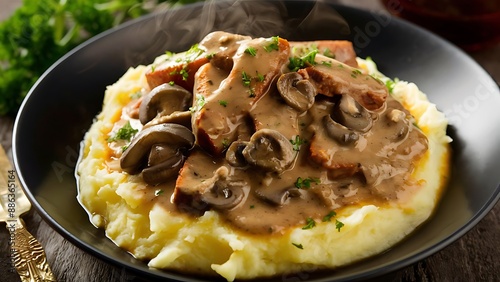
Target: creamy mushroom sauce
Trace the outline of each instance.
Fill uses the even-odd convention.
[[[245,232],[256,234],[282,233],[291,227],[305,225],[308,219],[319,221],[331,212],[346,206],[369,204],[381,205],[403,200],[420,186],[410,178],[415,164],[427,151],[427,139],[413,123],[411,115],[388,94],[381,106],[368,110],[360,104],[364,100],[349,96],[349,88],[362,96],[371,90],[388,91],[383,84],[359,70],[350,75],[354,68],[332,59],[318,56],[315,62],[323,68],[347,68],[341,76],[342,95],[324,95],[320,89],[329,86],[313,80],[315,94],[314,103],[305,111],[297,110],[286,103],[277,88],[277,78],[288,71],[289,57],[296,56],[283,39],[269,38],[254,39],[223,33],[215,33],[205,38],[205,50],[200,56],[210,55],[213,60],[203,64],[197,72],[194,85],[191,127],[196,140],[193,146],[182,151],[186,158],[178,177],[156,185],[146,184],[152,193],[160,190],[171,196],[171,203],[165,203],[165,209],[197,216],[209,209],[217,210],[231,225]],[[291,156],[291,162],[285,161],[282,168],[272,169],[250,161],[247,153],[252,135],[268,131],[285,138],[287,145],[272,139],[257,139],[266,150],[257,154],[266,158],[273,157],[282,150],[286,156]],[[122,112],[117,124],[122,125],[126,119],[141,129],[136,110],[140,100],[133,100]],[[357,123],[351,126],[338,115],[342,109],[352,111],[357,119],[363,113],[369,124],[361,129]],[[116,162],[122,153],[116,148],[110,156],[109,169],[118,170]],[[263,50],[274,41],[279,44],[279,50],[271,51]],[[244,82],[244,73],[252,77],[250,84]],[[247,54],[248,48],[256,50],[255,55]],[[304,73],[304,80],[312,80]],[[309,64],[300,70],[313,66]]]

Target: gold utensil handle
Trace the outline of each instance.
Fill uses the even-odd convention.
[[[7,226],[11,235],[11,254],[14,264],[22,282],[56,281],[56,280],[47,262],[45,253],[41,245],[26,229],[23,220],[19,218],[16,220],[8,221]]]

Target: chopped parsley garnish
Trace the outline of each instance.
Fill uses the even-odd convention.
[[[259,82],[263,82],[265,80],[265,76],[261,74],[257,73],[257,77],[259,81]]]
[[[224,149],[226,149],[230,146],[230,142],[229,139],[225,138],[222,140],[222,145]]]
[[[187,51],[186,52],[186,62],[189,62],[198,57],[202,54],[203,54],[204,51],[201,48],[200,49],[198,44],[195,44],[191,46],[191,48]]]
[[[357,69],[353,69],[351,73],[351,75],[353,78],[357,78],[358,75],[363,73],[361,71]]]
[[[292,71],[296,71],[303,68],[307,67],[309,65],[316,65],[315,58],[318,51],[317,49],[314,49],[302,57],[290,57],[289,59],[289,63],[288,68]]]
[[[172,81],[167,82],[169,83],[169,85],[173,86],[176,84],[174,83],[176,82]]]
[[[304,65],[304,64],[300,57],[290,57],[289,59],[289,63],[288,68],[292,71],[297,71],[305,66]]]
[[[158,196],[164,193],[164,190],[160,189],[159,189],[155,191],[155,196]]]
[[[184,67],[185,68],[181,69],[179,73],[182,77],[182,79],[186,81],[188,79],[189,75],[189,74],[186,68]]]
[[[132,138],[138,131],[137,129],[132,128],[129,121],[127,121],[127,122],[123,127],[118,130],[114,136],[108,138],[108,142],[113,142],[119,140],[123,140],[130,141]]]
[[[227,101],[223,100],[219,100],[219,104],[224,107],[227,107],[228,103]]]
[[[250,86],[251,81],[251,77],[244,71],[242,73],[242,79],[243,85],[248,87],[249,86]]]
[[[308,143],[307,142],[307,141],[303,139],[301,139],[299,135],[296,135],[294,139],[290,140],[290,141],[293,146],[293,150],[295,151],[299,151],[302,144]]]
[[[321,64],[325,66],[330,67],[332,66],[332,63],[327,61],[322,61]]]
[[[303,189],[307,189],[311,187],[311,183],[313,182],[316,184],[320,184],[321,182],[319,178],[313,178],[309,177],[304,179],[300,177],[299,176],[294,184],[296,188]]]
[[[315,59],[316,55],[318,52],[317,48],[316,50],[311,51],[303,57],[302,58],[303,61],[312,65],[316,64],[315,63]]]
[[[304,230],[311,229],[316,226],[316,222],[312,218],[308,217],[306,220],[306,225],[303,227],[301,228]]]
[[[195,106],[189,108],[189,110],[193,113],[198,111],[201,110],[206,103],[204,95],[198,94],[196,96],[196,101]]]
[[[399,79],[397,78],[393,79],[395,80],[390,80],[390,79],[385,82],[385,84],[389,92],[389,93],[393,93],[394,88],[397,82],[399,82]]]
[[[263,47],[265,51],[270,52],[275,51],[273,50],[279,51],[279,37],[277,36],[273,36],[275,37],[271,37],[271,41],[273,42],[268,45]]]
[[[250,205],[250,209],[254,209],[255,207],[255,205]]]
[[[303,245],[302,244],[294,243],[292,241],[292,245],[293,245],[299,249],[303,249]]]
[[[251,83],[252,77],[249,75],[244,71],[242,71],[242,80],[243,84],[245,87],[249,87],[249,97],[255,97],[254,89],[251,87]],[[259,75],[257,73],[259,80],[261,79]]]
[[[253,47],[247,47],[249,48],[245,49],[244,53],[250,54],[250,55],[255,57],[256,56],[257,50]]]
[[[330,219],[336,216],[336,212],[334,211],[329,212],[327,215],[324,216],[322,220],[324,222],[328,222],[332,220]]]
[[[328,57],[331,58],[335,59],[336,55],[335,57],[335,53],[332,52],[329,48],[325,48],[324,52],[323,50],[323,55]]]
[[[335,226],[336,224],[336,229],[337,229],[339,233],[340,231],[340,230],[344,225],[343,223],[337,220],[336,219]]]

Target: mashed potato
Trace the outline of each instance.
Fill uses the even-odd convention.
[[[171,204],[169,197],[158,190],[147,187],[139,175],[132,175],[113,168],[118,166],[117,161],[110,157],[116,148],[110,148],[108,139],[122,113],[122,109],[130,104],[133,95],[149,87],[144,76],[151,66],[139,66],[128,70],[120,80],[107,88],[103,108],[85,137],[81,161],[78,166],[79,184],[79,201],[89,214],[94,225],[105,230],[107,236],[120,247],[128,251],[138,259],[147,261],[150,268],[174,270],[186,273],[221,276],[230,281],[237,279],[248,279],[343,266],[383,252],[400,241],[428,219],[437,203],[448,176],[449,139],[446,135],[447,120],[414,84],[403,81],[394,81],[392,96],[403,104],[413,115],[418,126],[428,138],[428,151],[419,161],[412,176],[421,183],[421,189],[401,192],[399,196],[407,200],[378,205],[372,204],[347,206],[336,211],[336,215],[331,221],[317,222],[314,228],[306,229],[299,227],[292,228],[280,234],[248,234],[234,228],[223,220],[217,211],[209,210],[196,217],[167,211],[164,206]],[[377,71],[374,61],[357,58],[358,66],[385,82],[393,83]]]

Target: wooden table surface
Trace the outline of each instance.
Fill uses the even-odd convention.
[[[493,210],[488,214],[469,232],[464,236],[439,252],[415,264],[400,270],[385,278],[384,281],[500,281],[500,206],[498,202]],[[24,218],[29,230],[43,245],[53,272],[59,281],[142,281],[139,277],[123,268],[111,265],[81,250],[65,239],[45,223],[33,208]],[[500,44],[494,48],[470,54],[477,62],[487,70],[498,83],[500,82]],[[10,261],[8,249],[8,234],[4,223],[0,223],[0,281],[20,281],[16,274],[11,272]],[[0,117],[0,141],[11,158],[11,141],[14,118],[10,117]],[[0,0],[0,20],[18,5],[19,0]],[[380,8],[379,4],[374,4],[375,1],[360,0],[354,5],[373,10]]]

